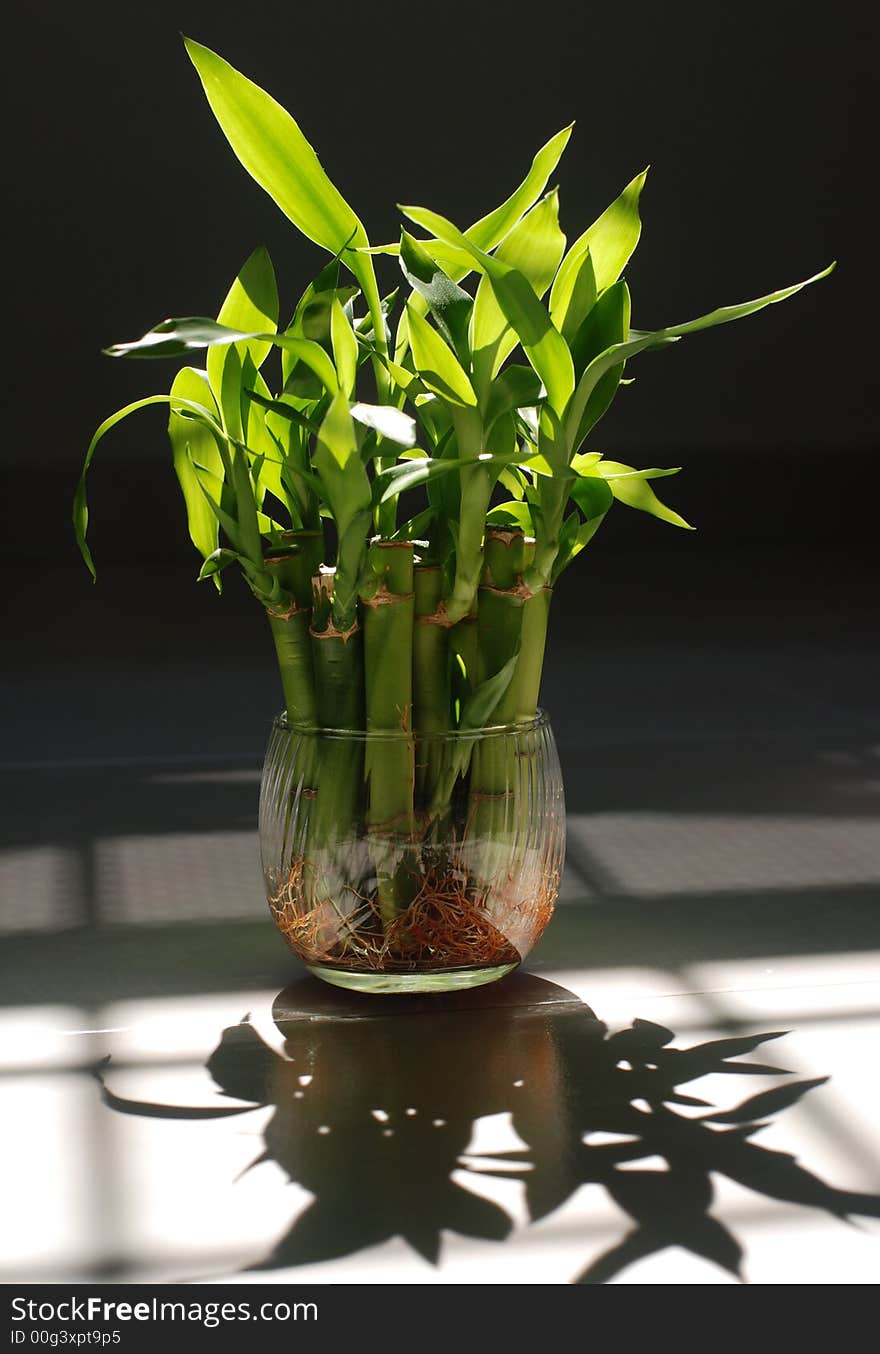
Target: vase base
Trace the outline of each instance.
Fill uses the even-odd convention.
[[[359,992],[382,994],[430,993],[467,989],[490,983],[504,977],[518,967],[518,961],[498,965],[433,972],[401,973],[358,972],[324,966],[308,965],[308,972],[330,984]]]

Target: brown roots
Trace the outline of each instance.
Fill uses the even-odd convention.
[[[557,873],[544,879],[536,893],[526,899],[511,885],[485,887],[457,868],[429,869],[423,876],[416,897],[389,922],[383,923],[377,891],[365,896],[346,885],[338,903],[309,879],[309,867],[302,858],[294,861],[283,885],[269,900],[272,916],[294,953],[307,965],[328,966],[363,972],[423,972],[518,963],[550,920],[557,896],[559,881]]]

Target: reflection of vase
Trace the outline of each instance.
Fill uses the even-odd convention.
[[[563,859],[565,822],[561,772],[549,720],[543,713],[521,725],[432,734],[313,730],[290,727],[283,715],[276,719],[265,760],[260,807],[260,836],[265,880],[272,915],[292,950],[313,973],[336,985],[377,992],[436,991],[480,985],[509,973],[528,953],[548,923],[556,901]],[[415,805],[409,813],[394,813],[395,798]],[[415,795],[399,795],[400,783],[415,786]]]

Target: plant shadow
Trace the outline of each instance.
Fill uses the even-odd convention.
[[[835,1189],[786,1154],[751,1141],[770,1121],[828,1078],[794,1081],[755,1094],[722,1111],[680,1089],[712,1072],[778,1078],[786,1069],[741,1059],[783,1031],[719,1039],[687,1048],[675,1048],[673,1031],[643,1019],[614,1034],[573,993],[534,975],[519,973],[489,987],[426,997],[364,997],[331,988],[309,978],[294,983],[276,997],[272,1014],[285,1039],[283,1055],[268,1047],[248,1020],[226,1029],[206,1065],[222,1096],[248,1102],[245,1106],[182,1107],[121,1099],[101,1081],[103,1100],[114,1112],[198,1121],[273,1107],[258,1162],[270,1160],[314,1196],[269,1254],[248,1268],[261,1272],[336,1259],[399,1236],[430,1263],[439,1263],[443,1231],[503,1243],[514,1226],[505,1209],[459,1184],[461,1173],[522,1179],[531,1222],[546,1217],[586,1184],[601,1186],[631,1221],[618,1243],[590,1262],[573,1282],[605,1283],[639,1260],[676,1245],[742,1279],[743,1247],[723,1221],[712,1214],[714,1173],[727,1177],[766,1198],[823,1210],[845,1222],[852,1215],[880,1217],[880,1196]],[[483,1158],[466,1154],[476,1119],[507,1112],[524,1148]],[[662,1170],[637,1165],[660,1157]]]

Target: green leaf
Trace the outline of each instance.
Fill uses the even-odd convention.
[[[216,517],[205,502],[193,464],[193,460],[206,467],[221,479],[223,474],[223,464],[213,431],[192,419],[187,419],[175,412],[174,401],[175,396],[211,407],[214,403],[205,373],[185,366],[177,373],[171,388],[171,406],[168,429],[172,450],[174,467],[185,502],[189,535],[197,550],[207,559],[217,549],[218,527]]]
[[[262,542],[257,518],[258,508],[251,478],[248,456],[243,447],[235,446],[232,458],[232,487],[235,495],[237,520],[242,551],[255,564],[262,562]]]
[[[434,459],[421,457],[417,460],[390,467],[377,474],[372,485],[374,502],[377,506],[398,496],[407,490],[436,477],[457,470],[464,462],[458,459]]]
[[[346,247],[368,245],[366,233],[358,218],[326,174],[314,150],[291,115],[269,95],[214,52],[191,39],[184,38],[186,49],[199,75],[210,106],[233,151],[251,177],[262,187],[303,234],[336,256]]]
[[[477,686],[471,693],[463,705],[459,725],[461,731],[471,731],[486,727],[487,722],[506,693],[515,673],[519,654],[519,645],[517,650],[498,672]]]
[[[220,387],[213,391],[220,407],[223,425],[231,438],[241,441],[244,435],[242,411],[242,364],[238,347],[234,345],[220,352]],[[220,350],[213,350],[214,356]],[[209,379],[212,372],[209,366]],[[213,355],[209,349],[209,358]]]
[[[515,527],[521,530],[528,536],[533,535],[533,521],[531,511],[527,503],[516,499],[512,499],[496,505],[488,512],[486,520],[491,524]]]
[[[86,537],[89,518],[86,489],[86,477],[97,447],[108,432],[129,415],[151,405],[171,403],[171,395],[162,394],[142,398],[117,411],[101,423],[94,435],[87,450],[75,493],[72,517],[76,541],[85,562],[94,579],[96,574],[93,558],[86,542]],[[203,406],[193,404],[189,401],[176,398],[174,404],[195,409],[211,423],[211,412]]]
[[[603,461],[599,467],[602,472],[610,471],[607,480],[614,497],[628,506],[647,513],[669,523],[688,530],[694,529],[682,516],[662,503],[648,484],[647,479],[676,473],[676,470],[659,470],[638,471],[619,463]],[[580,480],[581,485],[589,481]]]
[[[341,390],[334,399],[323,420],[318,435],[318,445],[328,451],[340,469],[344,469],[352,457],[359,459],[357,452],[357,442],[348,402]]]
[[[584,415],[590,399],[604,375],[630,358],[647,349],[663,347],[678,341],[676,336],[665,331],[635,335],[632,331],[627,341],[614,344],[590,362],[579,379],[575,392],[565,416],[567,436],[575,449],[589,430]]]
[[[357,340],[347,317],[338,300],[334,298],[331,309],[331,342],[340,386],[350,399],[354,389],[357,373],[359,350]]]
[[[480,270],[490,276],[498,303],[516,333],[530,362],[546,387],[548,405],[561,414],[568,404],[574,387],[574,371],[567,344],[553,327],[548,313],[525,276],[516,269],[476,247],[450,222],[438,214],[423,208],[407,207],[401,209],[407,217],[442,238],[467,249]]]
[[[370,482],[357,448],[357,439],[346,396],[341,390],[335,397],[322,423],[313,458],[313,465],[320,479],[324,497],[335,522],[338,536],[337,567],[333,606],[334,624],[350,624],[352,607],[356,605],[357,589],[367,536],[372,520]]]
[[[185,38],[185,46],[200,78],[210,106],[231,147],[246,170],[302,233],[337,257],[345,253],[347,264],[362,286],[370,314],[380,314],[380,302],[371,258],[355,251],[369,244],[363,225],[323,169],[314,150],[291,115],[268,94],[207,47]],[[385,338],[375,335],[381,350]]]
[[[423,298],[434,317],[441,331],[461,361],[468,361],[468,327],[474,303],[472,297],[455,283],[431,256],[412,236],[403,230],[400,245],[400,263],[403,273],[414,290]]]
[[[573,481],[570,488],[570,494],[586,521],[590,521],[597,517],[603,517],[612,504],[614,495],[611,487],[604,479],[592,478],[580,478]]]
[[[569,344],[596,302],[598,293],[593,265],[588,242],[572,247],[560,266],[552,287],[550,301],[550,312],[553,323]]]
[[[465,407],[477,405],[477,398],[470,381],[449,346],[421,315],[409,304],[407,310],[410,343],[419,378],[429,389],[451,403]]]
[[[336,372],[330,357],[318,343],[290,334],[243,332],[202,317],[184,317],[165,320],[138,340],[115,345],[103,351],[109,356],[160,357],[172,357],[181,356],[192,350],[221,345],[237,344],[244,340],[262,339],[283,349],[305,363],[318,377],[329,393],[334,394],[338,388]]]
[[[626,283],[621,280],[609,286],[588,313],[571,342],[571,350],[576,374],[580,375],[594,358],[618,344],[626,342],[629,337],[630,313],[630,295]],[[596,381],[590,393],[574,437],[574,445],[578,446],[607,410],[616,394],[625,367],[622,362],[611,367]]]
[[[637,245],[641,231],[639,212],[639,199],[648,173],[647,168],[630,182],[620,195],[574,243],[560,271],[575,267],[568,261],[583,255],[584,249],[589,249],[598,294],[617,281]]]
[[[517,459],[514,455],[482,453],[475,457],[465,458],[443,457],[430,459],[422,454],[417,460],[409,460],[381,471],[373,481],[374,503],[380,504],[421,483],[433,480],[454,470],[458,470],[511,465]]]
[[[243,332],[205,317],[181,317],[166,319],[137,340],[115,344],[103,350],[106,355],[113,357],[178,357],[191,350],[205,348],[215,344],[228,345],[238,341],[263,337],[260,333]]]
[[[218,316],[218,324],[244,332],[275,332],[278,326],[279,304],[276,278],[269,253],[262,245],[254,251],[245,263],[225,298]],[[209,348],[207,360],[208,379],[214,394],[218,396],[221,389],[224,354],[220,348]],[[271,350],[270,340],[251,340],[242,342],[237,355],[243,361],[246,352],[255,366],[258,370]]]
[[[487,434],[497,419],[511,412],[536,405],[541,395],[541,382],[532,368],[516,364],[507,366],[492,382],[484,415],[484,424]]]
[[[492,250],[499,244],[539,197],[559,162],[570,137],[574,124],[572,123],[555,134],[536,154],[526,177],[516,190],[502,204],[469,228],[466,233],[468,240],[482,250]]]
[[[292,403],[283,397],[277,400],[253,390],[245,389],[243,393],[246,400],[256,403],[266,410],[294,423],[312,433],[317,432],[318,425]]]
[[[413,418],[391,405],[380,405],[358,402],[351,406],[351,417],[363,425],[373,429],[383,437],[409,449],[416,447],[417,437],[416,424]]]
[[[559,228],[558,213],[558,191],[552,190],[509,233],[496,251],[495,258],[515,269],[527,279],[537,297],[542,297],[552,282],[565,248],[565,237]],[[517,342],[518,335],[510,326],[495,292],[495,283],[484,274],[477,291],[473,311],[471,345],[473,352],[474,380],[478,390],[485,390]]]
[[[601,453],[597,452],[577,453],[572,459],[571,464],[571,468],[577,475],[590,474],[602,459]]]
[[[609,481],[621,479],[650,479],[666,477],[679,473],[682,467],[637,469],[613,461],[600,459],[594,471],[582,472],[591,475],[595,474]]]
[[[241,558],[237,552],[224,547],[216,549],[205,559],[198,575],[198,582],[212,577],[216,583],[220,572],[234,562],[240,562]]]
[[[700,317],[682,324],[668,327],[655,333],[677,337],[710,328],[748,316],[770,305],[786,300],[814,282],[824,279],[834,270],[837,262],[832,262],[827,268],[803,281],[765,295],[755,300],[731,306],[719,308]]]

